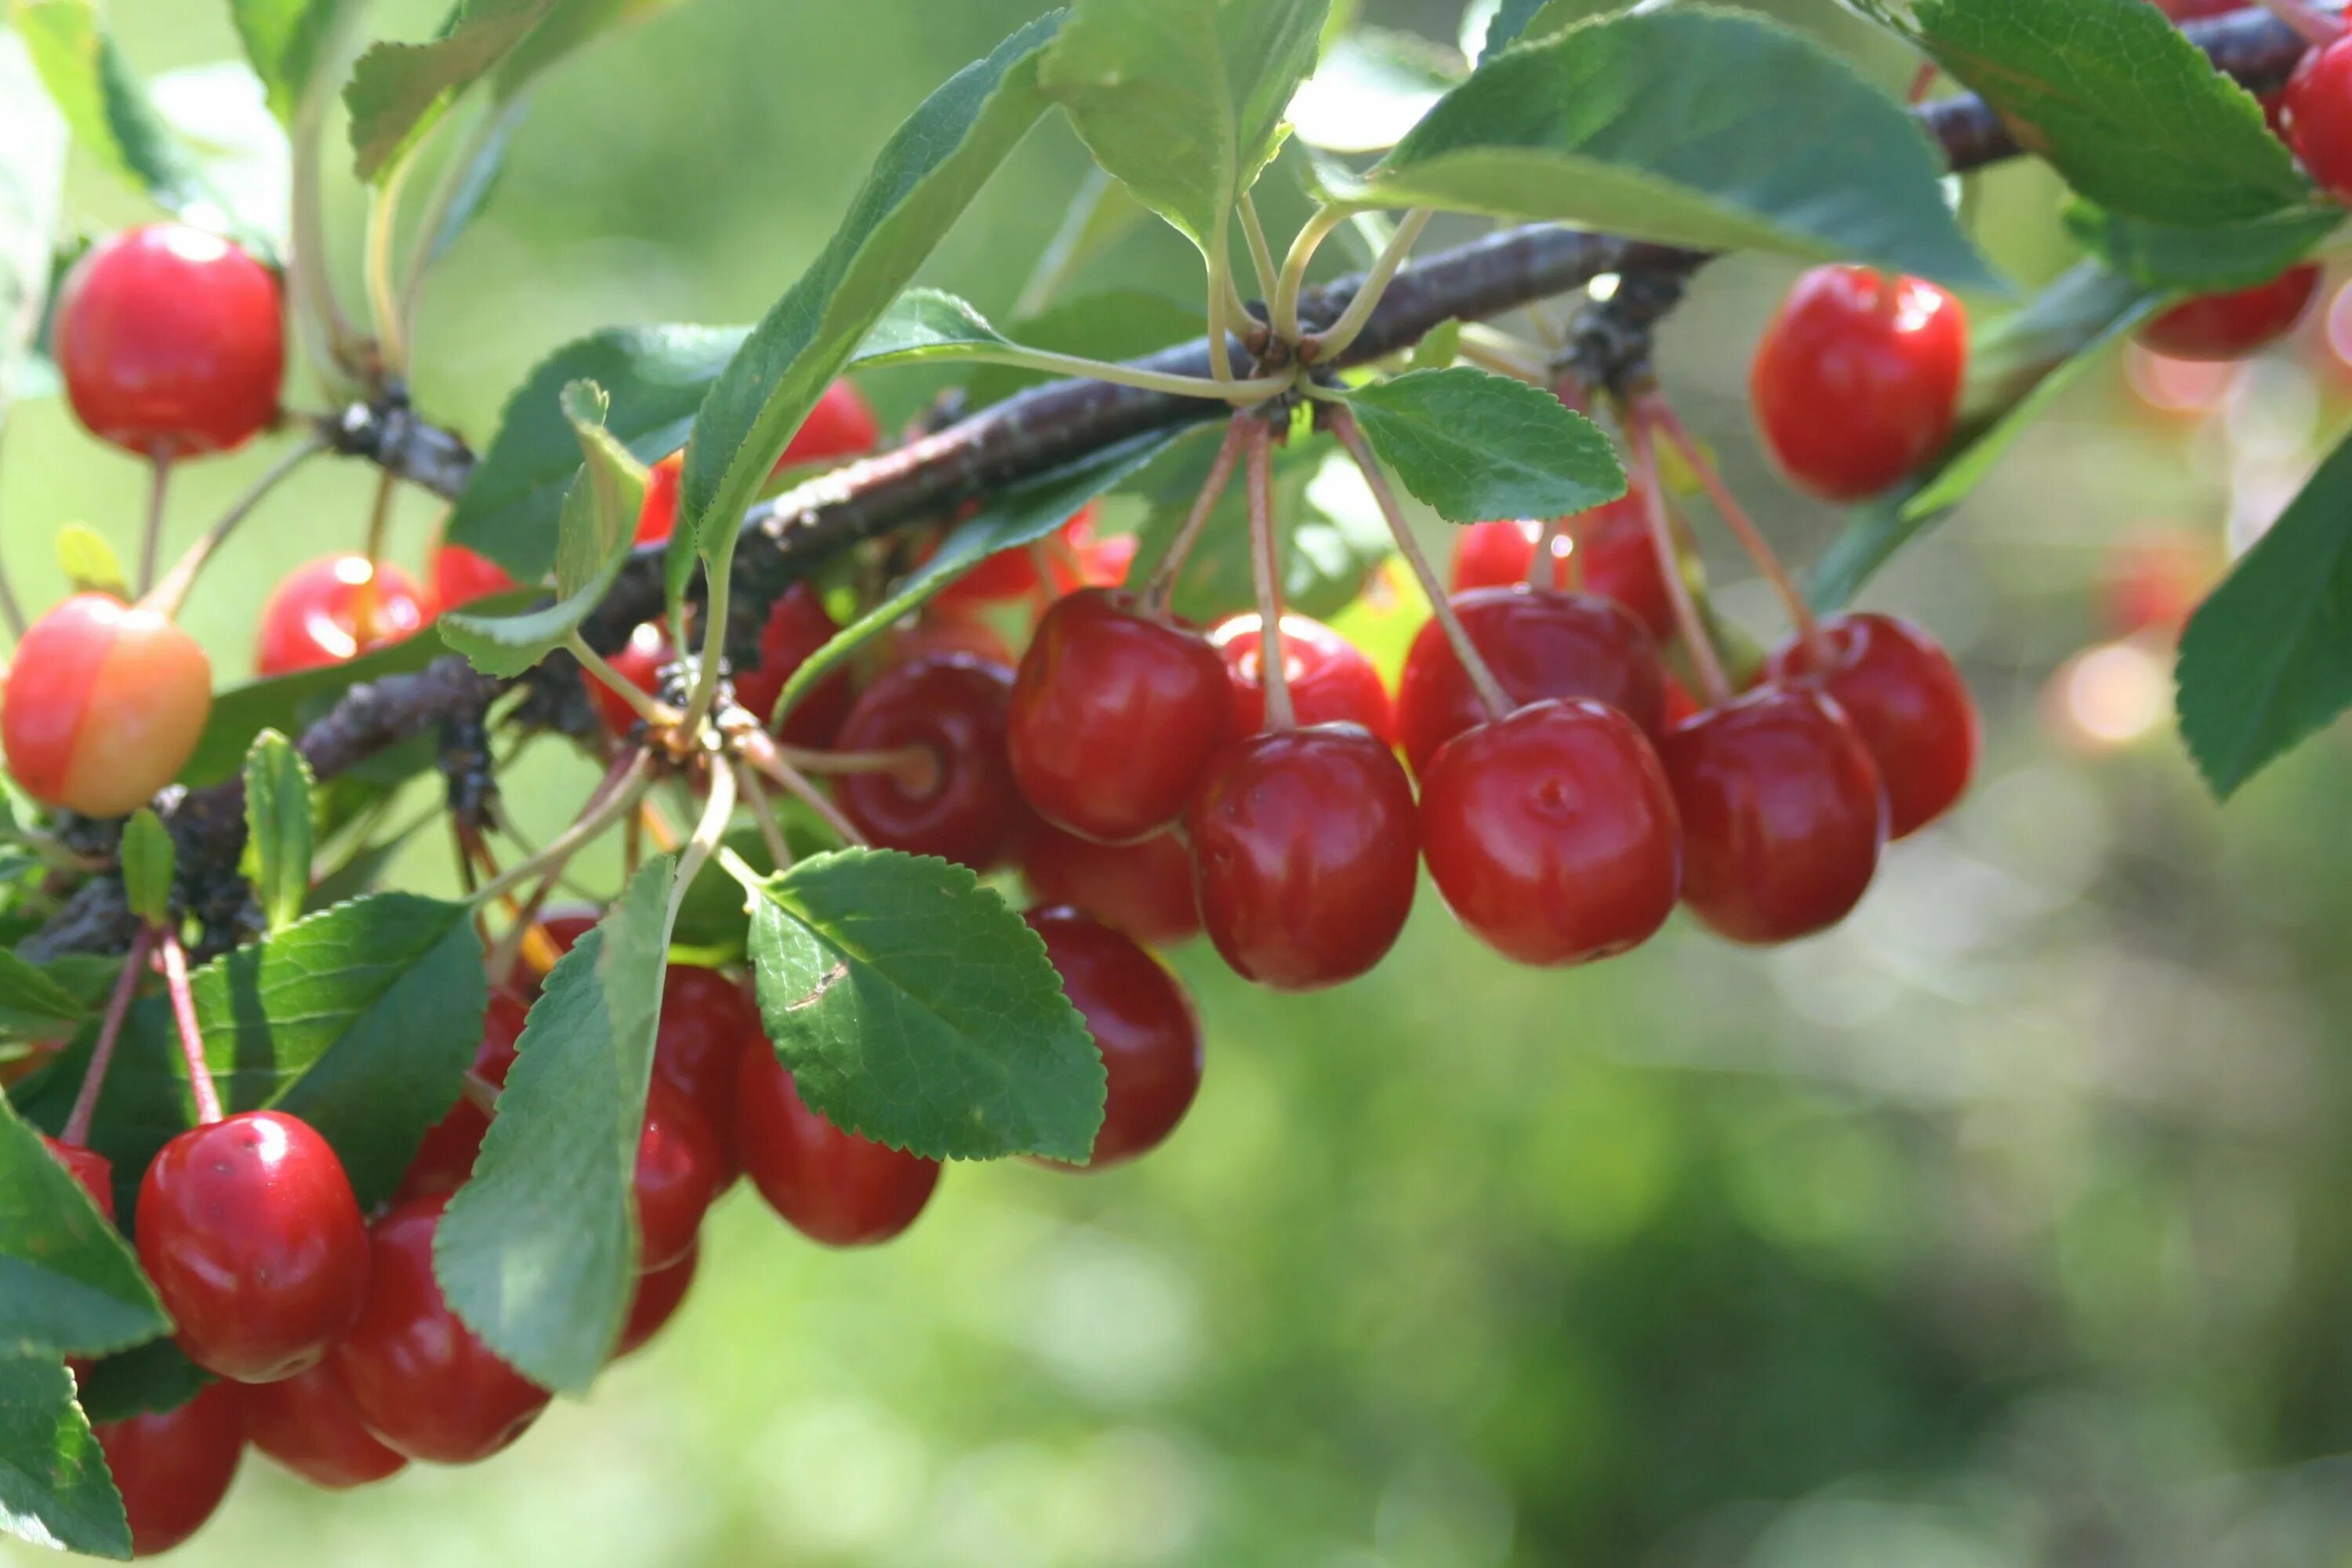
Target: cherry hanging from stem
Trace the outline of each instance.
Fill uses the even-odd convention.
[[[205,1055],[190,985],[184,952],[175,932],[167,928],[158,928],[155,939],[161,950],[166,984],[199,1124],[220,1122],[225,1115]]]
[[[1235,420],[1248,426],[1245,483],[1255,592],[1259,619],[1258,658],[1264,694],[1265,728],[1275,731],[1286,731],[1296,727],[1296,711],[1289,686],[1281,624],[1282,611],[1279,561],[1274,524],[1271,472],[1272,430],[1264,419]]]

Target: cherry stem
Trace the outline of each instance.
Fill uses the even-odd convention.
[[[1938,74],[1939,68],[1934,60],[1921,60],[1911,83],[1906,97],[1907,103],[1916,108],[1925,100]]]
[[[677,865],[665,930],[673,927],[692,884],[719,845],[733,816],[738,792],[738,774],[735,766],[713,766],[709,771],[709,792],[707,805]]]
[[[1507,334],[1488,329],[1473,331],[1474,323],[1464,323],[1456,352],[1461,359],[1472,365],[1538,386],[1547,385],[1550,378],[1538,355],[1528,352],[1531,346],[1519,342]]]
[[[1538,527],[1534,552],[1526,577],[1528,587],[1539,590],[1555,586],[1561,580],[1556,552],[1563,526],[1560,519],[1545,520]],[[1572,589],[1581,586],[1581,563],[1572,537],[1568,556],[1568,586]]]
[[[1364,280],[1332,325],[1301,343],[1301,357],[1310,362],[1333,360],[1345,353],[1362,331],[1382,296],[1433,214],[1427,208],[1408,211],[1368,271]]]
[[[143,597],[147,606],[167,618],[175,617],[205,563],[238,526],[290,473],[328,447],[325,436],[314,433],[263,473],[173,565],[158,584]]]
[[[1324,404],[1326,423],[1362,473],[1388,524],[1393,539],[1432,606],[1432,613],[1491,718],[1502,718],[1517,707],[1463,626],[1420,543],[1413,535],[1391,487],[1370,449],[1350,411],[1339,404]]]
[[[1632,480],[1643,500],[1645,521],[1682,640],[1689,651],[1709,706],[1719,706],[1729,699],[1730,686],[1684,575],[1654,454],[1649,423],[1638,417],[1625,421],[1625,434],[1633,463]]]
[[[1295,728],[1297,720],[1286,664],[1286,651],[1281,625],[1280,568],[1274,524],[1271,470],[1272,431],[1264,420],[1251,419],[1248,425],[1245,481],[1254,584],[1259,622],[1258,659],[1265,695],[1265,729],[1278,732]]]
[[[168,483],[173,465],[172,458],[159,451],[151,458],[149,487],[137,590],[142,597],[153,588],[160,562],[160,552],[165,516]]]
[[[541,851],[512,866],[478,889],[471,899],[478,908],[535,877],[559,871],[582,847],[603,833],[635,806],[645,787],[651,765],[649,756],[642,748],[633,748],[601,781],[579,817]]]
[[[781,763],[812,777],[881,773],[901,774],[910,789],[925,790],[935,786],[938,769],[937,754],[930,747],[919,743],[881,751],[814,751],[778,743],[774,749]]]
[[[1229,340],[1230,298],[1234,292],[1230,275],[1229,248],[1230,218],[1222,213],[1214,226],[1207,256],[1208,281],[1207,322],[1212,379],[1220,384],[1230,384],[1235,381]]]
[[[626,679],[612,664],[590,646],[576,629],[568,634],[565,647],[583,668],[656,729],[675,727],[682,721],[679,712]]]
[[[141,975],[146,970],[152,946],[153,931],[142,922],[134,933],[121,973],[112,990],[93,1050],[60,1138],[68,1145],[81,1146],[86,1142],[116,1047]]]
[[[1179,578],[1215,507],[1229,484],[1248,437],[1243,418],[1231,420],[1190,512],[1167,550],[1150,574],[1140,595],[1140,605],[1148,613],[1163,614],[1171,599]]]
[[[1713,506],[1763,574],[1784,607],[1812,668],[1826,668],[1828,650],[1811,608],[1798,584],[1710,459],[1662,395],[1651,394],[1636,397],[1633,413],[1635,422],[1647,421],[1659,430],[1697,478]]]
[[[167,928],[159,928],[154,935],[162,954],[164,975],[199,1125],[215,1123],[223,1120],[223,1110],[206,1058],[190,985],[184,952],[175,932]]]
[[[1323,241],[1349,217],[1349,209],[1328,205],[1318,208],[1296,236],[1283,264],[1270,305],[1272,328],[1278,340],[1296,346],[1301,339],[1300,296],[1311,258]]]
[[[1270,301],[1275,290],[1278,274],[1264,226],[1250,194],[1245,191],[1240,197],[1238,206],[1246,243],[1261,295]]]
[[[2324,14],[2298,0],[2253,0],[2315,47],[2326,47],[2345,36],[2346,25],[2343,19]]]
[[[791,867],[793,858],[769,799],[764,783],[748,763],[739,758],[730,760],[730,765],[736,773],[740,791],[752,815],[776,869],[781,871]]]
[[[463,1076],[462,1089],[464,1098],[486,1116],[495,1116],[500,1093],[499,1088],[479,1073],[469,1068]]]
[[[764,731],[747,731],[740,742],[742,759],[761,775],[774,782],[808,805],[844,843],[859,847],[868,847],[865,836],[820,789],[816,788],[806,776],[786,763]]]

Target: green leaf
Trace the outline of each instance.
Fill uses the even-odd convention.
[[[230,226],[231,210],[206,179],[199,161],[167,123],[102,20],[97,0],[10,0],[11,14],[41,78],[76,140],[110,169],[145,193],[160,205],[195,225],[217,230]]]
[[[454,1104],[479,1040],[488,987],[467,905],[384,892],[332,908],[200,966],[190,975],[198,1022],[222,1101],[231,1112],[271,1106],[302,1117],[336,1148],[363,1208],[391,1194],[425,1131]],[[89,1142],[123,1171],[141,1170],[161,1145],[194,1121],[168,1002],[158,994],[133,1004],[118,1046]],[[94,1026],[18,1092],[25,1115],[47,1130],[62,1124],[94,1039]]]
[[[2247,289],[2265,283],[2308,257],[2342,226],[2344,209],[2333,205],[2291,207],[2260,217],[2225,225],[2191,226],[2149,223],[2122,216],[2078,201],[2066,214],[2067,227],[2091,252],[2117,271],[2151,289],[2208,292]]]
[[[600,923],[559,962],[532,1008],[472,1178],[452,1199],[435,1240],[436,1274],[452,1307],[488,1346],[527,1376],[552,1390],[582,1394],[604,1364],[624,1325],[635,1281],[638,1247],[631,1195],[667,957],[670,896],[677,864],[666,855],[646,862]]]
[[[561,514],[555,567],[557,599],[553,604],[505,616],[460,612],[445,614],[438,623],[442,637],[482,672],[505,679],[521,675],[562,644],[603,599],[631,554],[646,488],[647,471],[604,426],[610,401],[593,382],[576,382],[567,386],[560,401],[584,459]]]
[[[1295,133],[1302,143],[1326,153],[1358,153],[1385,151],[1396,144],[1463,74],[1460,61],[1448,51],[1417,36],[1369,26],[1345,35],[1324,57],[1293,99],[1288,111]]]
[[[149,925],[161,926],[169,921],[171,897],[175,869],[176,846],[152,808],[142,806],[125,823],[120,847],[120,868],[126,902],[133,915]]]
[[[1626,479],[1607,437],[1589,420],[1568,408],[1554,395],[1508,377],[1465,366],[1444,370],[1418,371],[1341,394],[1374,449],[1411,492],[1451,521],[1554,517],[1583,511],[1625,494]]]
[[[194,1364],[172,1339],[154,1339],[130,1351],[99,1359],[79,1382],[79,1403],[91,1422],[103,1425],[142,1415],[164,1413],[183,1406],[215,1379]]]
[[[1140,289],[1120,289],[1064,297],[1035,315],[1013,324],[1012,331],[1021,343],[1032,348],[1114,361],[1135,359],[1202,334],[1205,324],[1197,302],[1189,307]],[[1050,374],[1013,365],[990,365],[980,368],[964,385],[971,406],[984,407],[1029,386],[1055,379]]]
[[[1061,18],[1053,13],[1018,30],[987,58],[958,73],[928,98],[888,140],[843,223],[808,270],[770,310],[713,386],[696,418],[681,483],[680,534],[691,535],[707,560],[722,564],[730,558],[740,520],[808,412],[985,180],[1041,115],[1045,102],[1036,85],[1037,60]]]
[[[467,88],[499,66],[550,11],[557,0],[463,0],[438,36],[421,44],[377,43],[361,56],[344,89],[355,172],[362,180],[374,181],[392,166]]]
[[[763,1023],[806,1103],[838,1127],[929,1158],[987,1159],[1028,1152],[1083,1163],[1100,1126],[1106,1083],[1101,1058],[1034,931],[966,867],[889,850],[853,849],[812,858],[761,883],[753,901],[751,949]]]
[[[1952,77],[1984,97],[2023,146],[2051,162],[2083,195],[2119,214],[2161,223],[2206,226],[2255,217],[2308,200],[2310,189],[2284,144],[2268,132],[2257,100],[2221,73],[2156,6],[2134,0],[1919,0],[1914,39]]]
[[[65,122],[45,94],[20,36],[0,29],[0,420],[39,328],[51,270],[68,143]]]
[[[56,536],[56,553],[60,570],[76,591],[97,593],[125,600],[131,597],[124,571],[110,543],[95,530],[81,522],[65,524]]]
[[[1416,370],[1450,368],[1458,358],[1463,325],[1459,319],[1449,318],[1423,336],[1412,351],[1409,368]]]
[[[1484,63],[1360,182],[1328,174],[1336,197],[1363,205],[1427,206],[1507,218],[1556,220],[1664,243],[1876,263],[1966,288],[2002,289],[1942,201],[1940,153],[1912,117],[1834,55],[1775,24],[1736,13],[1675,7],[1589,22],[1550,40],[1511,47]]]
[[[308,764],[292,742],[276,730],[264,730],[248,752],[244,771],[248,843],[255,859],[254,883],[267,924],[272,931],[285,929],[299,918],[308,899],[313,847],[313,777]]]
[[[229,0],[232,17],[252,68],[264,85],[268,105],[280,121],[290,124],[300,99],[321,65],[324,47],[349,18],[363,9],[362,0]]]
[[[88,1419],[75,1405],[72,1377],[58,1360],[18,1357],[0,1361],[0,1531],[37,1545],[117,1560],[131,1558],[131,1535],[122,1505]]]
[[[428,628],[342,663],[246,682],[216,693],[205,728],[178,782],[196,789],[236,776],[254,739],[266,728],[297,734],[321,717],[352,688],[389,676],[414,672],[447,655],[446,646]],[[402,776],[431,763],[432,745],[429,738],[422,747],[404,747],[379,755],[362,767],[387,776]],[[497,605],[509,601],[502,598],[477,603]]]
[[[88,1015],[89,1007],[56,978],[6,949],[0,949],[0,1031],[13,1035],[62,1037],[79,1025]]]
[[[959,350],[1001,348],[1013,346],[971,305],[957,297],[933,288],[910,289],[895,300],[866,333],[849,363],[858,364],[918,361],[952,355]]]
[[[1017,484],[992,497],[982,511],[958,524],[929,560],[898,584],[889,597],[843,629],[796,668],[780,695],[777,711],[785,711],[865,644],[926,603],[936,593],[991,554],[1038,541],[1067,521],[1078,509],[1135,473],[1179,437],[1174,433],[1150,432],[1098,450],[1077,462]]]
[[[2226,799],[2262,768],[2352,705],[2352,437],[2336,446],[2276,521],[2192,616],[2180,640],[2178,710],[2183,739],[2216,796]]]
[[[1229,214],[1280,146],[1284,111],[1297,86],[1315,66],[1327,0],[1077,0],[1039,70],[1040,84],[1068,111],[1073,126],[1100,165],[1209,255],[1222,241]]]
[[[1848,522],[1818,558],[1806,584],[1810,602],[1824,611],[1843,606],[1897,551],[1944,517],[1983,480],[2027,428],[2150,317],[2162,303],[2162,296],[2095,262],[2084,262],[2063,275],[2023,307],[1979,330],[1973,345],[1959,431],[1930,468],[1906,486],[1853,509]]]
[[[170,1331],[171,1323],[141,1270],[129,1245],[31,1128],[0,1100],[0,1356],[97,1354],[125,1349]]]

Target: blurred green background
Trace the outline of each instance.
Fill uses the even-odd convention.
[[[185,1563],[810,1563],[989,1568],[1123,1563],[1439,1568],[1577,1563],[1695,1568],[2352,1563],[2352,1184],[2345,1021],[2352,996],[2352,756],[2326,734],[2218,809],[2161,722],[2168,691],[2160,646],[2112,645],[2097,605],[2118,544],[2159,524],[2242,543],[2283,501],[2344,415],[2342,368],[2316,332],[2220,384],[2198,410],[2155,413],[2110,370],[2076,390],[1952,523],[1887,571],[1865,599],[1919,617],[1960,653],[1989,720],[1983,777],[1961,811],[1890,854],[1869,901],[1837,932],[1772,952],[1730,949],[1683,923],[1626,960],[1570,974],[1515,970],[1465,938],[1427,895],[1400,951],[1373,978],[1311,998],[1251,993],[1199,944],[1175,954],[1208,1019],[1210,1068],[1199,1104],[1169,1148],[1129,1170],[1083,1179],[1024,1165],[957,1169],[908,1239],[866,1256],[820,1251],[739,1190],[713,1217],[698,1288],[669,1333],[496,1461],[335,1497],[302,1489],[257,1457]],[[799,272],[886,134],[923,93],[1029,15],[1034,0],[696,0],[574,62],[542,88],[488,212],[434,276],[418,353],[417,402],[479,440],[527,366],[575,332],[615,321],[751,320]],[[1666,383],[1784,547],[1807,559],[1838,522],[1768,474],[1745,425],[1744,355],[1790,269],[1737,259],[1707,268],[1665,336]],[[13,411],[0,472],[0,548],[29,603],[61,593],[48,537],[79,518],[131,551],[143,475],[37,401]],[[225,679],[241,679],[261,595],[297,560],[359,542],[370,475],[315,467],[238,537],[188,612]],[[1034,135],[925,271],[1002,318],[1086,163],[1058,122]],[[1983,180],[1974,217],[2000,261],[2031,283],[2065,264],[2050,182],[2021,169]],[[114,0],[115,23],[149,71],[234,57],[225,7],[186,0]],[[1191,294],[1196,263],[1172,234],[1126,242],[1089,279]],[[266,459],[252,454],[182,476],[172,534],[187,539]],[[1779,5],[1899,87],[1910,66],[1824,0]],[[587,773],[544,747],[512,792],[549,814],[578,795]],[[70,211],[92,227],[138,216],[135,204],[78,163]],[[1724,606],[1771,637],[1769,603],[1735,562],[1717,558]],[[1371,0],[1370,20],[1452,39],[1450,5]],[[916,412],[938,383],[910,373],[867,384],[894,420]],[[403,558],[420,563],[436,510],[411,500],[397,521]],[[439,5],[386,5],[386,31],[421,36]],[[437,838],[413,858],[411,881],[446,880]],[[355,251],[360,207],[342,191],[336,231]]]

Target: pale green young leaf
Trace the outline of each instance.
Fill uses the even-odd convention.
[[[127,575],[110,541],[85,523],[70,522],[60,528],[55,542],[56,555],[61,572],[75,591],[102,594],[121,599],[130,598]]]
[[[119,850],[121,876],[126,902],[133,916],[151,925],[163,925],[170,919],[170,904],[176,863],[176,847],[170,834],[152,808],[142,806],[131,814],[124,825]]]
[[[305,759],[288,738],[274,729],[262,731],[248,751],[244,770],[247,840],[254,865],[254,885],[265,920],[271,931],[281,931],[299,919],[308,899],[314,836],[313,776]]]

